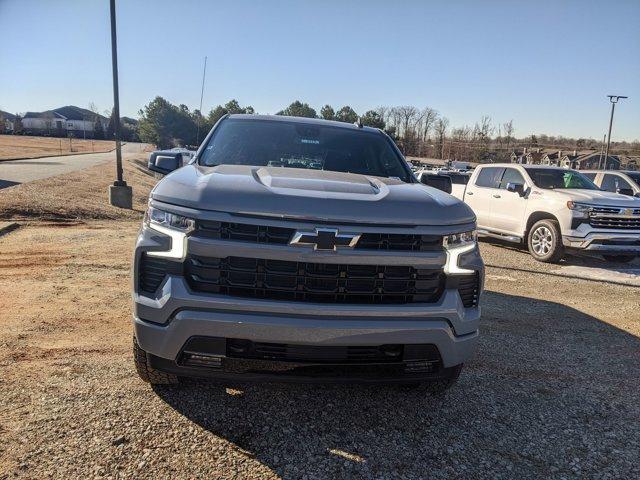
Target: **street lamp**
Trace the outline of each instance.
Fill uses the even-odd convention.
[[[120,126],[119,103],[117,55],[116,20],[115,0],[110,0],[111,39],[114,104],[113,112],[114,128],[116,147],[116,169],[117,179],[109,188],[109,198],[110,204],[122,208],[132,209],[132,188],[126,184],[123,178],[122,157],[120,139]]]
[[[627,99],[627,96],[613,95],[607,95],[612,105],[608,132],[607,143],[605,152],[604,163],[604,170],[606,170],[611,138],[611,134],[613,118],[615,109],[615,106],[620,99]]]

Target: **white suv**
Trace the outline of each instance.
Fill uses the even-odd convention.
[[[519,243],[526,242],[530,253],[535,259],[545,262],[558,262],[567,249],[599,254],[609,261],[628,262],[640,255],[640,199],[601,190],[589,179],[577,171],[555,167],[507,164],[492,164],[477,167],[469,181],[464,194],[465,201],[476,213],[479,234]]]

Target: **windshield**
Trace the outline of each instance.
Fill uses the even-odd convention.
[[[640,186],[640,172],[626,172],[626,175],[630,178],[639,186]]]
[[[345,172],[382,177],[394,177],[406,182],[410,181],[408,168],[404,166],[403,161],[383,135],[368,131],[294,122],[261,120],[237,119],[230,118],[223,121],[218,127],[204,149],[199,162],[201,165],[212,166],[224,164],[297,168]]]
[[[584,175],[576,171],[572,170],[536,168],[525,168],[535,185],[540,188],[551,189],[576,189],[599,190],[595,184]]]

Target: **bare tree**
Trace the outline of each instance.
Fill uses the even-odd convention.
[[[435,127],[434,127],[437,143],[439,158],[444,159],[445,155],[445,146],[446,134],[449,124],[449,120],[445,117],[440,117],[435,123]]]
[[[416,107],[412,106],[400,106],[395,108],[397,108],[400,118],[402,130],[401,131],[405,138],[409,135],[410,129],[414,122],[417,115],[418,115],[419,111]]]
[[[514,139],[513,135],[514,135],[515,130],[513,124],[513,120],[509,120],[509,121],[504,123],[503,125],[506,144],[507,146],[507,150],[510,150],[511,146],[511,143]]]
[[[389,123],[389,115],[390,111],[389,107],[383,106],[381,106],[375,109],[375,110],[385,124]]]

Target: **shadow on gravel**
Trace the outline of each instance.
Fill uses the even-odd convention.
[[[565,256],[558,264],[558,266],[568,266],[570,265],[603,268],[607,268],[609,266],[616,267],[621,265],[618,263],[610,262],[597,255],[577,254],[569,252]],[[529,254],[526,244],[518,244],[499,239],[485,237],[481,239],[481,243],[486,243],[494,246],[503,248],[509,250]],[[638,262],[637,258],[634,262]]]
[[[0,189],[6,188],[17,185],[21,185],[20,184],[19,182],[10,181],[8,180],[4,180],[0,179]]]
[[[633,440],[639,415],[637,388],[639,381],[640,339],[566,305],[488,291],[483,298],[485,307],[481,340],[477,355],[464,369],[459,383],[443,395],[435,397],[420,389],[406,391],[394,386],[257,384],[239,385],[193,382],[176,389],[155,388],[161,399],[192,422],[231,443],[284,478],[395,478],[505,477],[568,476],[633,477],[636,470]]]

